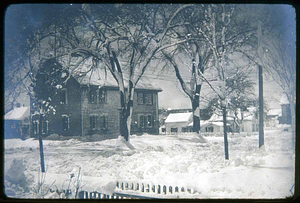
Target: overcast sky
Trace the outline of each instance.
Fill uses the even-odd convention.
[[[6,57],[8,52],[6,48],[12,42],[17,40],[22,41],[26,40],[27,34],[33,29],[35,29],[42,25],[34,19],[52,19],[58,12],[44,12],[51,10],[55,7],[62,9],[67,5],[61,4],[36,4],[33,6],[30,4],[22,4],[20,5],[13,5],[7,8],[5,16],[5,51]],[[178,81],[175,76],[175,74],[172,70],[158,75],[154,73],[149,73],[146,75],[149,79],[152,82],[164,90],[159,95],[159,103],[160,107],[169,108],[191,108],[190,100],[183,92]],[[280,108],[279,103],[275,100],[280,100],[281,94],[282,94],[278,85],[271,80],[269,76],[264,75],[264,93],[265,99],[271,108]],[[295,37],[295,29],[296,25],[295,16],[295,11],[293,7],[288,5],[282,6],[282,7],[285,12],[286,16],[284,20],[286,24],[291,26],[287,28],[287,40]],[[202,89],[201,94],[207,94],[209,91],[209,87],[205,84]],[[28,105],[29,103],[28,99],[20,97],[19,102]],[[253,67],[253,75],[257,74],[257,67]],[[190,73],[186,72],[184,77],[187,79]],[[254,81],[259,82],[254,77]]]

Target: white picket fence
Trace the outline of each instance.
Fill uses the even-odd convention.
[[[177,186],[170,186],[157,184],[143,183],[138,183],[123,181],[117,181],[115,191],[114,193],[110,195],[101,193],[96,191],[91,192],[83,191],[79,191],[79,199],[140,199],[163,198],[178,198],[179,195],[182,194],[185,196],[189,196],[198,193],[192,188],[183,187]]]
[[[166,195],[175,197],[179,194],[183,194],[181,193],[188,194],[194,194],[198,191],[194,190],[196,189],[178,186],[171,186],[158,184],[144,183],[138,183],[123,181],[117,181],[116,187],[116,191],[126,193],[134,194],[138,194],[156,196],[162,196]]]

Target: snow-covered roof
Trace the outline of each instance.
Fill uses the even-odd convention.
[[[188,112],[190,113],[173,113],[169,114],[166,120],[165,119],[165,123],[181,122],[187,122],[191,120],[192,116],[192,112]]]
[[[95,69],[92,71],[90,70],[90,66],[89,62],[85,63],[79,67],[78,66],[71,68],[71,73],[74,78],[82,85],[91,85],[107,87],[118,87],[118,83],[117,82],[109,70],[110,69],[100,68]],[[136,89],[152,90],[157,91],[162,91],[162,89],[154,85],[144,77],[142,77],[139,81],[136,87]],[[128,74],[124,73],[123,74],[125,87],[129,86],[128,85]]]
[[[7,113],[5,116],[5,120],[23,120],[25,118],[30,116],[30,114],[29,107],[18,107],[20,108],[15,108]]]
[[[223,122],[208,122],[202,125],[202,127],[204,127],[208,125],[213,125],[221,127],[223,126]],[[228,126],[231,124],[227,124]]]
[[[280,101],[281,106],[283,104],[289,104],[289,102],[286,95],[284,94],[282,94]]]
[[[267,114],[269,116],[281,116],[282,115],[281,110],[282,109],[270,109]]]
[[[205,120],[200,120],[200,126],[204,125],[209,122]],[[189,128],[191,126],[193,126],[193,122],[189,123],[191,124],[188,124]]]

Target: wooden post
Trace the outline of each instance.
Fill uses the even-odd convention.
[[[43,145],[42,136],[42,124],[43,118],[42,120],[42,115],[40,115],[40,119],[38,120],[40,120],[39,129],[39,143],[40,153],[41,165],[41,169],[42,173],[45,173],[44,157]]]
[[[228,145],[227,130],[227,126],[226,113],[226,106],[225,106],[222,108],[223,112],[223,123],[224,127],[223,125],[224,129],[223,127],[224,131],[224,141],[225,155],[225,159],[228,160],[229,160],[229,156]]]
[[[264,144],[264,129],[263,112],[263,81],[262,68],[259,64],[258,69],[259,67],[259,148],[263,146]]]

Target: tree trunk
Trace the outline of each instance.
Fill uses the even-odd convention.
[[[263,81],[262,68],[261,66],[257,67],[259,68],[259,148],[261,148],[264,144],[264,128],[263,113],[264,109],[263,104]]]
[[[43,145],[42,136],[42,124],[43,120],[42,115],[40,115],[39,124],[40,122],[39,129],[39,144],[40,152],[41,166],[41,170],[44,174],[45,170],[44,157]]]
[[[193,118],[193,132],[197,132],[195,133],[200,134],[200,114],[199,99],[201,87],[201,85],[197,85],[196,88],[196,89],[193,99],[192,97],[192,102]]]
[[[223,120],[224,136],[224,141],[225,155],[225,159],[228,160],[229,160],[229,156],[228,145],[227,130],[227,126],[226,111],[226,107],[224,107],[222,108],[223,114]]]

